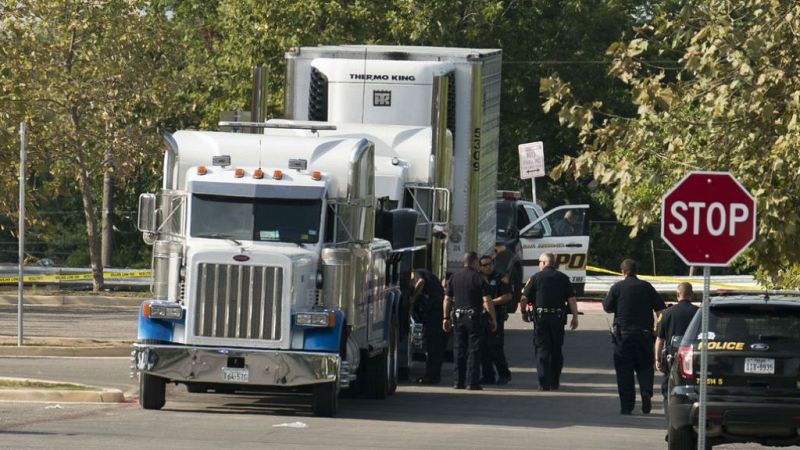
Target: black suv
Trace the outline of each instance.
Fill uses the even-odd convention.
[[[708,370],[706,418],[706,436],[707,448],[717,444],[739,442],[756,442],[763,445],[784,446],[800,443],[800,297],[777,297],[773,298],[750,296],[712,299],[710,305],[708,343]],[[667,412],[669,449],[696,449],[699,400],[701,329],[701,313],[698,311],[680,342],[670,374]]]

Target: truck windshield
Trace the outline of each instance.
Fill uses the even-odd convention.
[[[191,236],[221,239],[300,243],[318,243],[319,235],[322,203],[320,199],[295,199],[251,198],[196,194],[192,196],[191,214]]]

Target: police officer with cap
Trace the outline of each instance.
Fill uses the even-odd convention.
[[[468,252],[463,258],[464,268],[451,276],[446,291],[443,307],[444,312],[443,329],[447,332],[454,329],[455,377],[454,389],[482,390],[479,381],[480,355],[481,341],[484,336],[487,315],[491,331],[496,331],[496,321],[488,285],[479,270],[478,257],[475,252]],[[451,319],[451,306],[453,306]]]
[[[643,413],[648,414],[651,410],[651,399],[653,394],[654,374],[654,313],[665,309],[665,304],[651,284],[637,278],[637,263],[631,259],[625,259],[620,266],[624,279],[613,284],[602,304],[606,313],[614,313],[614,362],[621,407],[620,413],[626,415],[631,414],[635,404],[635,385],[634,374],[638,379]]]
[[[444,291],[438,278],[428,269],[416,269],[415,274],[415,288],[411,298],[413,315],[423,324],[423,329],[426,357],[426,367],[424,376],[416,380],[417,384],[434,385],[439,383],[446,336],[441,325],[442,321],[442,304],[444,296]]]
[[[481,384],[493,384],[504,385],[510,381],[511,375],[504,351],[504,323],[508,316],[506,312],[506,304],[512,300],[512,293],[508,278],[495,271],[493,258],[487,254],[480,257],[480,268],[489,285],[497,323],[496,332],[490,332],[487,328],[483,347],[481,351],[481,360],[482,371]],[[495,379],[495,367],[497,371],[497,379]]]
[[[666,355],[674,355],[678,343],[672,341],[684,334],[699,307],[692,304],[693,294],[692,284],[682,281],[677,287],[677,303],[663,312],[658,323],[654,353],[656,358],[655,363],[655,368],[665,374],[661,387],[665,410],[668,400],[668,385],[671,362]]]
[[[534,321],[534,342],[540,391],[558,390],[560,383],[560,376],[563,366],[563,356],[562,349],[564,338],[564,326],[568,306],[572,315],[570,327],[574,330],[578,327],[578,317],[577,301],[569,277],[555,269],[555,256],[551,253],[542,253],[539,258],[540,271],[532,276],[526,285],[520,300],[520,308],[525,322]]]

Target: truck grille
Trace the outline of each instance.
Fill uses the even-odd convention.
[[[194,335],[205,337],[276,340],[280,340],[282,310],[281,306],[283,277],[283,267],[262,267],[256,266],[201,263],[198,268],[200,277],[195,312]]]

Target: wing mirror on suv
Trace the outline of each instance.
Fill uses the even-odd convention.
[[[533,238],[535,239],[542,238],[544,234],[544,229],[541,227],[533,227],[533,228],[529,230],[524,233],[523,237],[528,238]]]

